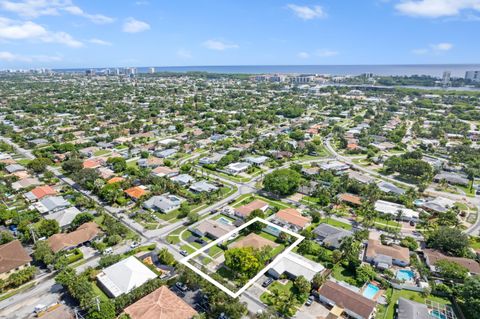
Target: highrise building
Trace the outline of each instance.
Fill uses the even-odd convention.
[[[475,82],[480,82],[480,71],[467,71],[465,75],[465,80],[469,80]]]
[[[448,85],[450,83],[451,73],[450,71],[444,71],[443,74],[442,81],[443,85]]]

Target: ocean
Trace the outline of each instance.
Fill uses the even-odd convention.
[[[443,71],[450,71],[452,77],[464,77],[466,71],[475,70],[480,70],[480,64],[417,64],[415,65],[261,65],[221,66],[161,66],[155,67],[156,72],[203,72],[233,74],[271,74],[275,73],[286,74],[318,74],[341,75],[358,75],[366,73],[371,73],[382,76],[400,76],[427,75],[435,77],[442,77]],[[54,71],[67,72],[82,72],[90,68],[81,68],[77,69],[58,69]],[[148,73],[150,67],[137,67],[138,73]],[[107,67],[103,68],[93,68],[99,70],[112,67]]]

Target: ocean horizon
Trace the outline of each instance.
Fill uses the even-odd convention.
[[[264,65],[212,66],[163,66],[135,67],[139,73],[147,73],[151,67],[154,67],[156,72],[171,72],[175,73],[196,72],[221,73],[228,74],[273,74],[277,73],[284,74],[323,74],[344,76],[345,75],[358,75],[366,73],[370,73],[381,76],[401,76],[424,75],[436,77],[441,77],[444,71],[450,71],[452,77],[464,77],[466,71],[476,70],[480,70],[480,64],[405,64],[403,65]],[[72,68],[54,69],[54,71],[61,72],[83,72],[90,69],[98,70],[111,69],[115,69],[120,67],[101,67],[99,68]]]

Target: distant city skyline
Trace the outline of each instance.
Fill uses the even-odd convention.
[[[248,0],[242,1],[142,1],[30,0],[0,0],[0,68],[90,68],[125,66],[202,66],[225,65],[284,65],[419,64],[461,64],[478,63],[479,42],[475,40],[480,29],[480,0],[459,1],[451,0],[386,0],[340,1],[329,0],[309,1]]]

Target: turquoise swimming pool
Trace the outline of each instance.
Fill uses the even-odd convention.
[[[230,225],[232,224],[231,221],[224,217],[221,217],[217,219],[217,221],[226,225]]]
[[[399,280],[410,281],[414,280],[415,276],[415,274],[413,271],[409,270],[405,270],[401,269],[403,270],[398,270],[396,273],[396,278]]]
[[[372,284],[368,284],[366,288],[364,290],[362,294],[365,297],[369,299],[373,299],[376,294],[377,294],[380,289],[380,288]]]
[[[446,315],[441,312],[437,310],[432,310],[434,311],[430,311],[432,312],[430,313],[432,317],[439,319],[445,319],[447,318]]]

